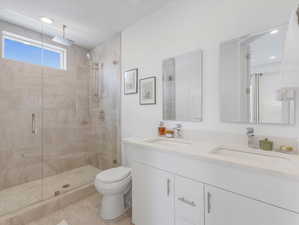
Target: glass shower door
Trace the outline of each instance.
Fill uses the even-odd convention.
[[[2,55],[0,59],[0,160],[0,216],[11,213],[38,202],[42,199],[42,165],[41,120],[41,92],[42,66],[38,65],[41,61],[42,52],[38,45],[42,40],[41,32],[32,31],[15,25],[0,19],[1,39],[1,49]]]

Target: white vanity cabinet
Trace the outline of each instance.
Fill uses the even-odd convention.
[[[272,225],[299,225],[299,215],[264,203],[241,196],[236,194],[213,187],[205,184],[206,203],[205,218],[205,225]]]
[[[187,153],[174,154],[170,149],[165,150],[146,145],[126,143],[125,149],[128,164],[133,170],[133,224],[138,225],[299,225],[299,181],[290,177],[286,177],[270,173],[264,173],[260,170],[241,167],[231,164],[199,158],[195,158]]]
[[[174,225],[174,176],[171,174],[155,168],[145,165],[139,163],[135,163],[132,165],[133,173],[133,178],[132,176],[133,184],[132,194],[133,200],[133,209],[132,213],[133,223],[136,225]]]
[[[283,209],[224,190],[167,172],[142,163],[134,162],[133,167],[133,223],[136,225],[241,225],[299,225],[299,214],[294,213]]]

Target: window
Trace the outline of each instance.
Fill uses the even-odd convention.
[[[44,43],[24,37],[3,31],[2,36],[2,56],[3,58],[15,60],[49,67],[57,69],[62,69],[66,70],[66,49],[56,46]]]

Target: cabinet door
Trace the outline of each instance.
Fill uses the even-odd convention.
[[[205,190],[206,198],[206,221],[205,225],[274,225],[299,225],[299,215],[273,206],[268,205],[258,201],[252,200],[248,198],[240,196],[239,195],[209,186],[206,186]]]
[[[133,216],[133,223],[136,225],[174,225],[174,180],[173,175],[158,169],[153,168],[149,166],[138,163],[133,163]]]
[[[204,186],[202,183],[196,182],[192,180],[176,176],[175,179],[175,225],[204,225]]]

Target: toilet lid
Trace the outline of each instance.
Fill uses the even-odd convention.
[[[124,179],[130,175],[131,174],[131,170],[130,168],[122,167],[116,167],[118,168],[114,168],[103,171],[99,173],[96,177],[96,179],[104,183],[113,183],[118,182]]]

